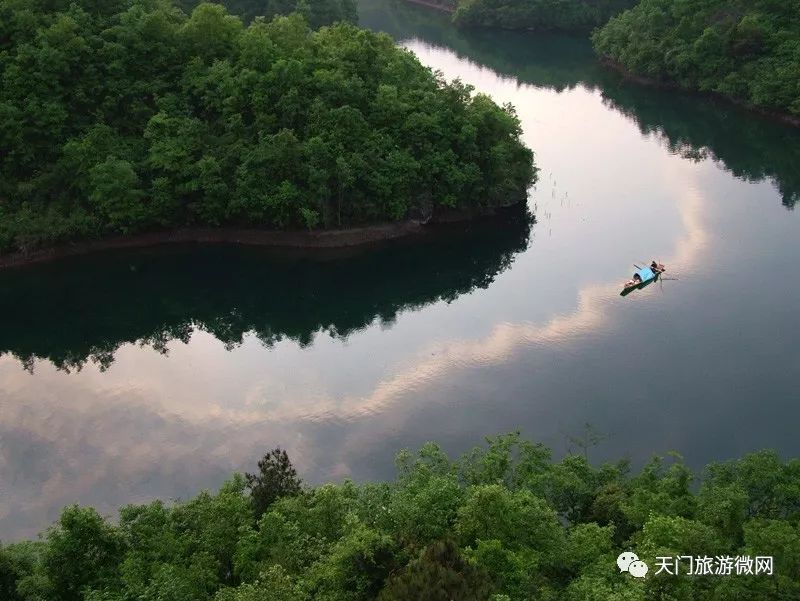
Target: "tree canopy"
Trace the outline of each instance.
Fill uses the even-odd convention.
[[[257,17],[265,17],[268,21],[278,15],[285,15],[296,12],[304,15],[312,28],[316,28],[336,22],[341,21],[357,23],[358,19],[357,4],[355,0],[221,0],[219,3],[225,6],[229,13],[240,16],[247,24]],[[179,5],[188,15],[203,0],[178,0]]]
[[[272,487],[273,498],[260,517],[243,476],[236,474],[215,494],[204,492],[190,500],[169,505],[159,502],[123,507],[115,524],[88,508],[69,506],[39,542],[24,542],[0,547],[0,590],[10,601],[265,601],[371,601],[450,601],[596,600],[615,601],[733,599],[796,599],[800,593],[800,460],[783,461],[772,451],[755,452],[737,460],[707,465],[699,483],[679,457],[654,458],[635,474],[626,461],[594,466],[581,453],[555,461],[546,447],[512,434],[495,437],[455,461],[429,442],[416,453],[401,451],[396,458],[397,475],[392,482],[356,484],[349,481],[312,487]],[[690,576],[658,572],[658,557],[705,556],[720,562],[735,557],[773,556],[773,573]],[[644,580],[619,572],[615,561],[620,552],[632,550],[651,567]],[[296,483],[290,464],[280,461],[281,471]]]
[[[613,16],[635,5],[639,0],[460,0],[456,5],[453,19],[456,24],[467,26],[482,26],[509,29],[538,30],[588,31],[605,23]]]
[[[166,0],[33,0],[0,0],[0,251],[25,250],[62,241],[191,225],[245,225],[279,229],[336,227],[433,215],[451,209],[481,210],[522,201],[535,176],[531,152],[520,141],[520,124],[511,106],[501,108],[459,81],[447,83],[387,37],[341,23],[312,31],[301,14],[256,20],[248,26],[217,4],[200,3],[189,16]]]
[[[632,72],[658,81],[673,83],[691,90],[717,93],[753,107],[800,117],[800,10],[800,2],[796,0],[708,0],[688,2],[684,0],[643,0],[636,7],[619,15],[594,34],[594,44],[598,53]]]

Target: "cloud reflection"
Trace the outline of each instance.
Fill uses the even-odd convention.
[[[567,339],[608,325],[607,317],[610,303],[617,298],[620,288],[618,283],[588,286],[579,290],[577,308],[574,312],[556,315],[542,325],[502,323],[496,325],[488,337],[476,340],[451,340],[421,349],[418,360],[390,378],[379,382],[369,397],[347,398],[335,405],[331,400],[314,415],[306,411],[295,413],[292,407],[282,407],[270,412],[271,416],[279,419],[308,418],[326,419],[333,415],[345,419],[374,414],[383,411],[400,397],[427,386],[431,381],[442,378],[457,378],[457,370],[502,363],[523,346],[563,343]],[[675,194],[684,229],[683,237],[677,242],[674,252],[663,259],[672,271],[688,272],[698,260],[707,242],[707,233],[703,226],[701,216],[703,200],[699,187],[689,184]],[[685,178],[676,173],[677,181],[687,183]]]

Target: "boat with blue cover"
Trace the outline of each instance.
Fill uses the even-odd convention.
[[[665,270],[665,266],[654,261],[651,265],[646,267],[638,268],[631,279],[624,284],[621,295],[624,296],[637,289],[642,289],[657,279]]]

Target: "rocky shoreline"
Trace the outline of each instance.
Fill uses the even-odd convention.
[[[477,210],[469,211],[457,210],[445,211],[430,220],[411,219],[394,223],[383,223],[340,229],[306,231],[302,230],[283,231],[253,228],[221,227],[189,227],[130,235],[120,235],[94,240],[72,242],[35,250],[15,252],[0,256],[0,269],[26,266],[76,256],[105,251],[142,248],[173,244],[226,244],[317,251],[323,252],[358,247],[435,232],[437,226],[480,219],[488,219],[498,214],[524,207],[525,202],[518,202],[509,206],[488,210]]]
[[[25,266],[75,256],[110,250],[138,248],[171,244],[197,243],[202,244],[233,244],[281,248],[320,249],[338,249],[375,243],[421,233],[427,228],[421,221],[405,221],[393,224],[382,224],[344,229],[311,231],[281,231],[250,228],[182,228],[173,230],[112,237],[95,240],[70,243],[27,252],[16,252],[0,257],[0,269]]]

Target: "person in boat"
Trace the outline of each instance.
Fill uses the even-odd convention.
[[[626,281],[625,287],[628,287],[637,285],[641,284],[642,280],[641,277],[638,272],[634,274],[632,279],[627,282]]]
[[[659,273],[663,271],[663,267],[655,260],[653,260],[650,266],[651,270],[655,273]]]

